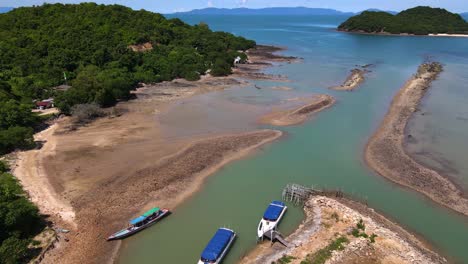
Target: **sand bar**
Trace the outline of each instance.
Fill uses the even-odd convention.
[[[405,137],[405,129],[409,120],[413,114],[418,109],[418,105],[432,83],[437,77],[442,70],[442,66],[438,63],[425,63],[420,66],[417,74],[410,79],[400,90],[393,99],[390,108],[380,126],[375,133],[370,139],[366,147],[365,156],[365,160],[369,166],[381,175],[397,183],[408,187],[418,191],[435,201],[465,215],[468,215],[468,200],[460,188],[437,172],[418,163],[407,154],[404,149]]]
[[[327,95],[317,95],[310,98],[302,98],[300,99],[307,102],[303,105],[292,109],[280,110],[275,110],[268,114],[260,118],[259,122],[263,124],[268,124],[276,126],[287,126],[300,124],[304,122],[313,114],[323,110],[331,106],[335,103],[335,99],[331,96]]]
[[[365,81],[365,74],[369,71],[362,69],[356,68],[351,70],[351,72],[344,82],[340,85],[338,86],[330,87],[330,89],[342,91],[352,91]]]

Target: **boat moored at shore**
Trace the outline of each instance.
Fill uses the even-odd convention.
[[[152,225],[170,213],[169,209],[161,209],[156,207],[149,210],[140,216],[134,219],[129,222],[130,226],[117,232],[113,234],[107,238],[108,241],[113,240],[122,239],[132,235]]]
[[[198,264],[216,264],[221,263],[222,260],[231,246],[233,242],[236,237],[236,233],[232,230],[227,228],[219,228],[215,234],[204,249],[198,262]]]
[[[258,226],[257,233],[257,238],[262,240],[266,233],[271,232],[275,230],[279,222],[287,209],[287,207],[283,202],[279,201],[272,201],[265,211],[265,212]]]

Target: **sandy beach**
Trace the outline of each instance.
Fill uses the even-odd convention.
[[[291,109],[286,109],[274,110],[259,119],[259,122],[263,124],[268,124],[276,126],[287,126],[300,124],[304,122],[313,114],[323,110],[331,106],[335,103],[335,99],[331,96],[327,95],[317,95],[310,98],[297,98],[305,102],[304,104],[298,107]]]
[[[249,84],[244,77],[249,75],[250,68],[246,65],[244,69],[236,69],[233,75],[226,77],[215,77],[205,76],[195,83],[183,80],[144,85],[134,92],[137,99],[119,103],[116,107],[109,110],[112,114],[81,127],[76,127],[68,117],[59,119],[49,128],[35,135],[35,139],[43,143],[42,148],[18,153],[14,174],[21,182],[26,191],[55,228],[68,228],[71,233],[59,234],[58,242],[46,254],[41,263],[107,263],[115,261],[121,241],[107,242],[106,237],[125,226],[128,220],[151,207],[158,206],[174,209],[202,186],[204,179],[231,161],[245,157],[264,145],[280,137],[282,132],[274,130],[261,130],[231,134],[226,133],[220,134],[198,135],[187,137],[169,137],[163,134],[158,119],[154,117],[164,111],[179,100],[201,94]],[[279,49],[262,46],[261,51],[256,51],[250,62],[257,71],[282,60],[281,56],[269,54]]]
[[[371,168],[381,175],[399,184],[406,186],[422,193],[433,200],[456,211],[468,216],[468,199],[461,189],[448,179],[437,172],[418,163],[407,154],[404,147],[405,139],[405,129],[409,120],[418,107],[421,100],[429,88],[433,80],[437,78],[442,69],[442,65],[434,63],[420,65],[417,74],[413,77],[404,85],[393,99],[390,108],[380,126],[368,142],[365,153],[365,159],[370,168]]]
[[[339,239],[345,241],[340,250],[336,249],[332,251],[325,263],[330,264],[361,263],[382,263],[386,264],[395,263],[425,263],[446,263],[445,259],[433,251],[428,245],[382,215],[362,204],[342,197],[331,196],[312,196],[306,203],[304,207],[306,218],[297,230],[285,239],[291,244],[288,248],[276,243],[271,247],[269,242],[264,242],[242,259],[239,263],[282,263],[280,259],[289,259],[291,264],[298,264],[303,262],[308,263],[318,257],[319,252],[324,252],[330,243]],[[361,234],[365,233],[367,237],[353,235],[353,229],[358,229]],[[356,228],[361,219],[364,226],[364,230]],[[370,236],[375,235],[372,243]]]

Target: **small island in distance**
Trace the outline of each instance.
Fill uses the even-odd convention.
[[[417,7],[405,10],[395,15],[385,12],[381,12],[365,11],[358,15],[351,17],[339,26],[337,30],[349,32],[377,34],[398,34],[402,35],[406,34],[415,35],[446,34],[468,35],[468,24],[461,15],[452,13],[444,9],[427,7],[422,6]]]

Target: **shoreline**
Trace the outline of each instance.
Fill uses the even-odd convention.
[[[273,111],[263,116],[259,119],[259,123],[277,126],[286,126],[297,125],[303,123],[308,120],[310,116],[316,113],[326,109],[332,106],[336,102],[335,98],[329,95],[322,94],[311,97],[313,98],[304,99],[308,102],[307,103],[298,107],[291,109]]]
[[[468,34],[456,34],[436,33],[432,33],[425,35],[420,35],[404,33],[396,34],[385,32],[375,32],[373,33],[361,31],[351,31],[336,29],[336,31],[345,33],[354,34],[364,35],[379,36],[386,36],[407,37],[447,37],[464,38],[468,38]]]
[[[305,219],[295,231],[285,239],[293,246],[287,248],[276,243],[272,246],[266,245],[270,242],[261,244],[240,261],[240,263],[281,263],[277,260],[290,256],[291,264],[299,264],[302,260],[310,259],[325,248],[331,241],[335,241],[339,237],[345,237],[347,241],[342,249],[332,251],[326,263],[342,264],[351,263],[447,263],[446,259],[434,251],[428,244],[383,215],[361,203],[354,200],[342,197],[338,197],[331,193],[324,193],[315,196],[311,196],[304,205]],[[361,218],[366,228],[359,232],[365,232],[368,237],[354,236],[350,230],[354,228]],[[375,242],[369,242],[370,234],[376,234]]]
[[[155,205],[174,208],[201,188],[205,179],[230,162],[246,157],[265,145],[281,137],[283,132],[275,130],[257,130],[235,134],[195,135],[178,139],[165,140],[154,116],[179,100],[204,93],[222,90],[235,86],[244,86],[249,83],[244,80],[252,69],[248,68],[235,70],[232,75],[224,77],[203,76],[200,81],[192,82],[178,79],[173,81],[146,85],[134,92],[138,99],[120,103],[115,108],[116,115],[98,119],[87,125],[74,129],[69,118],[60,119],[50,128],[36,135],[37,140],[45,142],[41,149],[18,153],[16,172],[22,180],[22,185],[42,212],[49,215],[53,227],[69,228],[70,233],[60,235],[53,248],[46,253],[42,263],[89,263],[97,261],[107,263],[115,262],[120,253],[121,241],[109,243],[104,239],[110,234],[123,226],[128,219],[146,209]],[[261,45],[251,63],[256,72],[273,65],[269,61],[281,63],[292,58],[270,54],[284,49]],[[265,79],[275,80],[274,76],[264,75]],[[24,156],[29,157],[25,163]]]
[[[220,162],[214,164],[193,175],[189,186],[183,190],[172,199],[169,202],[172,208],[175,208],[194,195],[203,188],[203,185],[206,179],[221,169],[228,164],[237,160],[246,158],[250,155],[252,155],[262,147],[278,139],[283,136],[283,132],[276,130],[260,130],[241,134],[225,135],[211,139],[202,140],[189,146],[177,153],[165,158],[169,160],[186,155],[186,152],[195,147],[200,142],[215,140],[232,137],[232,138],[266,132],[271,132],[274,134],[270,137],[266,137],[257,143],[246,147],[236,151],[227,151],[231,153],[222,158]],[[123,240],[120,240],[109,262],[114,264],[120,255],[120,250]],[[161,192],[169,192],[173,195],[173,186],[167,186],[165,190],[161,190]],[[150,208],[154,201],[146,203],[142,208]],[[139,210],[142,212],[145,210]]]
[[[379,127],[369,140],[365,149],[365,160],[368,166],[382,176],[398,184],[408,187],[421,193],[436,202],[468,217],[468,200],[462,190],[448,179],[437,172],[418,163],[405,152],[405,129],[409,121],[431,84],[433,80],[435,80],[442,70],[442,66],[437,63],[419,65],[418,74],[410,79],[398,92],[393,99],[389,109]]]
[[[76,228],[75,217],[75,213],[72,207],[67,201],[63,200],[52,185],[47,176],[43,164],[43,159],[54,154],[56,146],[56,140],[54,136],[58,126],[57,124],[53,124],[48,128],[34,135],[34,141],[44,142],[41,148],[25,151],[18,152],[15,159],[13,174],[19,181],[23,189],[28,195],[31,201],[38,206],[40,213],[51,218],[52,221],[72,228]]]

